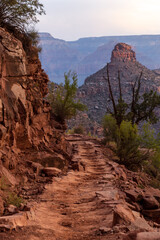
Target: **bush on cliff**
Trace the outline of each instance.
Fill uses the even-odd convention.
[[[23,45],[27,48],[30,44],[37,45],[38,35],[36,31],[34,30],[33,25],[38,22],[37,14],[41,15],[46,13],[45,12],[43,8],[43,4],[40,3],[39,0],[1,0],[0,3],[0,27],[6,28],[7,30],[8,31],[13,33],[15,37],[22,41]],[[31,27],[29,31],[29,28],[32,24],[32,29]]]
[[[69,70],[69,73],[65,74],[67,73],[64,74],[65,79],[65,83],[60,85],[55,88],[54,84],[51,84],[50,86],[49,93],[47,98],[50,103],[51,107],[57,121],[64,123],[66,119],[69,119],[76,115],[78,111],[83,111],[87,109],[86,106],[78,101],[75,100],[77,89],[78,88],[77,83],[77,76],[75,73],[71,73]],[[72,82],[71,84],[71,80],[72,78]]]
[[[11,26],[20,31],[23,32],[27,29],[28,25],[32,24],[33,23],[38,23],[37,14],[39,14],[41,15],[45,13],[43,7],[43,6],[40,2],[39,4],[39,0],[1,0],[0,3],[0,26],[4,27],[9,26]]]

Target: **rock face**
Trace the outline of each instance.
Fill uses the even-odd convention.
[[[120,43],[118,44],[117,44],[112,52],[111,61],[112,62],[117,61],[121,61],[125,62],[128,61],[135,62],[136,60],[135,52],[130,48],[132,47],[124,43]]]
[[[159,91],[160,79],[160,75],[148,69],[138,62],[136,60],[136,55],[129,45],[120,43],[115,46],[115,47],[112,53],[111,61],[109,64],[109,73],[111,85],[114,97],[117,100],[119,96],[118,73],[119,69],[121,79],[121,83],[123,96],[126,102],[130,102],[131,98],[131,87],[133,83],[140,76],[141,72],[143,72],[142,76],[141,93],[151,89],[155,89]],[[90,119],[99,123],[101,123],[103,117],[107,109],[113,107],[110,100],[110,96],[108,88],[108,84],[105,78],[107,77],[107,70],[106,66],[94,74],[86,78],[84,85],[80,86],[78,92],[78,97],[83,103],[87,105],[88,109],[87,113]]]
[[[46,144],[48,139],[52,134],[51,128],[48,125],[50,119],[49,112],[49,108],[43,98],[47,92],[47,86],[48,78],[41,68],[41,65],[34,47],[32,51],[33,56],[27,56],[22,47],[21,42],[16,39],[11,35],[7,33],[2,29],[0,29],[0,99],[0,141],[1,145],[8,144],[20,149],[24,149],[34,147],[38,148],[39,145],[43,143]]]
[[[50,108],[49,103],[44,100],[44,98],[48,91],[48,77],[42,68],[38,56],[37,49],[33,47],[26,52],[24,50],[21,42],[0,27],[0,179],[4,177],[13,186],[19,184],[14,181],[14,174],[24,177],[24,182],[28,179],[25,175],[27,171],[24,166],[27,160],[33,160],[52,157],[52,163],[56,154],[61,154],[69,157],[69,153],[70,149],[63,136],[63,126],[62,126],[54,120],[54,117],[50,115]],[[0,215],[4,208],[0,206]],[[18,179],[19,182],[23,179]]]
[[[22,43],[16,39],[11,35],[1,28],[0,29],[0,146],[7,146],[23,150],[32,148],[39,149],[49,145],[50,138],[56,136],[55,130],[57,123],[53,120],[51,122],[50,110],[50,106],[44,99],[48,91],[48,77],[41,67],[41,64],[38,58],[38,54],[35,48],[32,48],[31,53],[28,54],[23,50]]]

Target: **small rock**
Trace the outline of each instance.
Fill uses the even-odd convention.
[[[0,224],[0,232],[3,232],[10,231],[14,228],[12,227],[14,226],[5,224]]]
[[[58,176],[61,172],[61,170],[57,168],[53,167],[46,167],[43,169],[43,173],[44,171],[45,175],[50,176]]]
[[[110,228],[104,227],[100,227],[99,230],[102,235],[105,234],[113,232],[112,231],[112,229]]]
[[[34,171],[35,173],[36,171],[36,175],[40,175],[44,167],[39,163],[35,162],[32,163],[32,167]]]
[[[9,205],[6,210],[9,214],[14,214],[18,212],[18,211],[17,207],[13,205]]]
[[[24,203],[21,203],[19,209],[21,211],[30,211],[30,207],[27,207],[29,206],[22,204]]]
[[[118,224],[123,224],[127,223],[129,224],[135,220],[135,217],[131,209],[126,205],[124,205],[118,204],[115,208],[114,210],[113,225],[114,226]]]

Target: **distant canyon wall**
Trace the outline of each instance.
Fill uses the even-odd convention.
[[[64,72],[67,72],[69,70],[73,70],[77,72],[79,81],[79,86],[83,84],[86,77],[96,72],[105,66],[107,62],[110,62],[111,52],[115,45],[120,42],[125,43],[131,45],[137,56],[137,60],[141,63],[146,67],[150,69],[156,69],[160,68],[160,35],[118,36],[98,37],[82,38],[76,41],[66,41],[54,38],[48,33],[40,33],[40,44],[42,47],[42,52],[40,53],[40,57],[43,66],[45,70],[49,76],[50,80],[59,83],[64,81]]]

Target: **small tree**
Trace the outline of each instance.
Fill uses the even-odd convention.
[[[78,111],[82,111],[87,110],[87,107],[83,104],[79,102],[81,101],[76,101],[75,99],[78,86],[77,85],[77,75],[74,73],[68,72],[70,73],[64,74],[65,79],[65,83],[60,85],[55,89],[54,84],[51,84],[48,96],[47,98],[51,105],[52,111],[54,114],[57,120],[64,124],[65,120],[65,119],[69,119],[76,115]],[[70,78],[72,78],[72,84]]]
[[[113,147],[112,145],[112,149],[119,159],[118,161],[120,164],[124,164],[127,168],[132,169],[136,169],[140,167],[144,161],[148,158],[148,154],[146,153],[142,153],[139,148],[140,146],[140,137],[138,133],[137,125],[135,124],[132,125],[132,123],[128,121],[122,121],[118,127],[118,125],[115,118],[111,115],[105,115],[103,121],[104,134],[106,142],[108,143],[111,141],[115,142],[115,146]]]
[[[43,6],[40,2],[39,4],[39,0],[1,0],[0,3],[0,26],[4,27],[8,27],[11,26],[15,29],[17,29],[22,32],[24,32],[28,26],[29,24],[36,23],[38,22],[37,15],[38,14],[42,15],[43,14],[45,13],[43,9]]]
[[[37,32],[34,28],[34,24],[38,22],[37,14],[41,15],[46,13],[45,12],[41,3],[39,3],[39,0],[0,0],[0,27],[6,28],[9,32],[13,33],[13,35],[21,41],[25,50],[30,50],[30,46],[33,45],[37,47],[38,39],[39,41],[39,36]],[[38,51],[40,51],[40,48],[37,48]]]

